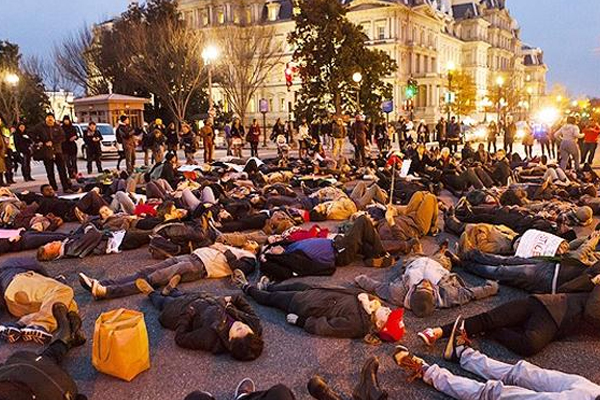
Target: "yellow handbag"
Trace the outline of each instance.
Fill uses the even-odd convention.
[[[148,336],[143,313],[122,308],[102,313],[96,321],[93,342],[92,363],[97,370],[103,373],[117,377],[126,381],[131,381],[140,373],[150,368],[149,345]]]

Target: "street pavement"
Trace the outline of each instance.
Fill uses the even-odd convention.
[[[299,399],[310,399],[305,385],[313,374],[320,374],[348,400],[359,377],[359,371],[364,361],[371,355],[377,355],[381,362],[379,377],[380,385],[388,391],[390,399],[440,399],[447,398],[421,382],[408,383],[403,373],[393,362],[390,356],[394,348],[392,344],[368,345],[359,340],[336,339],[311,336],[301,329],[287,324],[284,313],[252,303],[257,310],[263,322],[265,349],[261,357],[253,362],[237,362],[227,355],[216,356],[203,352],[180,349],[174,343],[173,332],[162,329],[157,320],[158,314],[143,295],[105,301],[93,301],[90,295],[79,286],[76,274],[82,270],[94,278],[114,278],[133,273],[142,267],[155,263],[146,248],[119,254],[89,257],[84,259],[69,259],[45,264],[52,275],[63,274],[75,290],[75,296],[84,321],[83,328],[88,338],[86,345],[71,351],[64,365],[76,380],[80,390],[92,400],[125,399],[182,399],[192,390],[207,390],[218,399],[232,399],[236,384],[245,377],[251,377],[262,390],[281,382],[291,388]],[[150,342],[151,368],[129,383],[101,374],[94,369],[91,363],[92,338],[95,321],[101,312],[124,307],[144,312]],[[593,333],[588,331],[554,343],[528,361],[543,367],[581,375],[600,384],[600,345]],[[441,360],[442,344],[432,348],[425,348],[417,338],[417,332],[425,328],[451,322],[460,314],[466,317],[489,309],[510,300],[527,296],[524,292],[502,286],[498,296],[468,304],[458,309],[436,311],[433,316],[423,319],[416,318],[408,311],[405,317],[407,333],[401,342],[431,363],[438,363],[461,375],[473,377],[453,364]],[[364,273],[383,278],[388,272],[355,265],[339,268],[332,277],[314,277],[299,279],[307,283],[350,285],[355,276]],[[221,295],[230,295],[238,292],[227,279],[196,282],[181,285],[182,290],[204,290]],[[513,363],[519,360],[517,356],[491,341],[475,339],[474,346],[490,356]],[[38,346],[22,344],[10,345],[3,343],[0,347],[0,361],[16,350],[39,350]],[[439,242],[448,237],[453,246],[457,239],[442,233],[437,238],[427,237],[423,241],[426,254],[432,253]],[[458,270],[469,283],[481,284],[482,280]],[[17,255],[3,255],[0,261],[15,256],[35,256],[35,250]],[[453,200],[445,191],[441,199],[450,204]],[[43,174],[38,168],[35,173],[39,185]],[[68,231],[75,228],[75,224],[68,224],[60,229]],[[336,223],[326,222],[319,224],[333,228]],[[14,319],[4,312],[2,321]],[[581,234],[590,233],[584,229]]]

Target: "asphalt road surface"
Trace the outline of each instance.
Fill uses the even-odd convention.
[[[344,398],[351,398],[352,390],[359,378],[359,371],[364,361],[371,355],[379,356],[381,363],[379,378],[381,386],[388,391],[391,399],[441,399],[445,397],[421,382],[408,383],[403,372],[394,364],[390,356],[394,348],[392,344],[370,346],[358,340],[336,339],[311,336],[299,328],[286,324],[284,313],[252,303],[256,308],[263,322],[265,349],[261,357],[253,362],[237,362],[227,355],[215,356],[206,353],[181,349],[174,344],[174,333],[161,328],[157,320],[158,314],[143,295],[105,301],[93,301],[90,295],[79,286],[76,274],[82,270],[94,278],[113,278],[133,273],[141,267],[155,263],[146,248],[119,254],[57,261],[46,264],[51,274],[63,274],[75,289],[76,300],[80,307],[88,343],[70,352],[64,365],[76,380],[80,390],[92,400],[149,399],[182,399],[192,390],[208,390],[218,399],[232,399],[236,384],[245,377],[251,377],[261,390],[281,382],[291,388],[299,399],[310,399],[305,385],[313,374],[321,374],[339,393],[345,393]],[[95,321],[101,312],[124,307],[144,312],[150,342],[151,368],[129,383],[98,373],[91,364],[91,340]],[[600,384],[600,344],[592,332],[584,332],[578,335],[553,343],[529,361],[541,366],[581,375]],[[439,363],[464,376],[471,376],[456,365],[443,362],[441,358],[442,344],[430,349],[423,346],[416,335],[419,330],[453,321],[457,315],[469,316],[489,309],[509,300],[526,296],[524,292],[502,286],[498,296],[471,303],[458,309],[436,311],[433,316],[423,319],[415,318],[409,311],[405,317],[407,333],[401,342],[432,363]],[[332,277],[314,277],[300,279],[308,283],[350,285],[354,277],[362,273],[383,277],[389,271],[377,270],[354,265],[338,269]],[[182,290],[204,290],[221,295],[233,294],[237,292],[227,279],[209,280],[181,285]],[[486,340],[475,340],[473,345],[487,354],[506,362],[517,362],[519,358],[494,342]],[[0,346],[0,361],[16,350],[39,350],[38,346],[22,344],[10,345],[3,342]],[[424,238],[425,253],[430,254],[435,250],[438,242],[449,236],[443,233],[437,238]],[[459,271],[469,283],[482,283],[480,279]],[[2,256],[2,260],[14,256],[35,256],[34,251]],[[2,317],[2,322],[14,319],[5,313]],[[60,228],[66,231],[75,228],[74,224]],[[334,227],[334,223],[328,222],[320,225]],[[451,202],[452,198],[443,195],[444,201]],[[453,244],[456,238],[449,237]],[[39,170],[35,176],[41,178]]]

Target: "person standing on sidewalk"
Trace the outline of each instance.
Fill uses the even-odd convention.
[[[31,176],[31,161],[32,149],[31,151],[32,142],[29,136],[25,123],[21,121],[18,123],[14,138],[15,142],[16,151],[20,154],[22,167],[22,174],[25,182],[34,181],[34,180]]]
[[[76,129],[73,125],[71,120],[69,116],[65,115],[62,122],[62,128],[64,132],[65,136],[65,140],[62,144],[62,149],[69,178],[73,179],[76,178],[78,172],[77,163],[77,147],[76,143],[77,137],[77,133]]]
[[[559,150],[561,159],[560,164],[562,170],[566,172],[569,160],[572,156],[575,169],[579,171],[580,167],[581,155],[578,140],[584,137],[576,123],[575,117],[569,116],[565,125],[562,126],[554,135],[556,139],[560,140],[560,146]]]
[[[203,139],[204,151],[204,163],[210,163],[213,161],[214,145],[214,134],[212,118],[211,120],[210,118],[206,120],[204,125],[200,131],[200,135]]]
[[[250,143],[251,149],[251,157],[255,157],[258,158],[258,147],[260,139],[261,130],[259,125],[257,119],[254,119],[252,124],[249,129],[246,140]]]
[[[583,130],[584,136],[582,146],[582,153],[581,162],[582,164],[587,162],[591,166],[593,163],[597,146],[598,138],[600,134],[600,124],[592,120]]]
[[[71,192],[71,183],[68,177],[62,150],[62,144],[65,140],[65,134],[61,127],[56,122],[54,114],[48,113],[44,121],[35,127],[32,133],[31,138],[36,148],[34,152],[34,159],[38,159],[44,163],[45,168],[49,184],[53,187],[54,190],[58,190],[55,176],[54,167],[56,166],[64,192]],[[38,158],[35,158],[36,151]]]
[[[122,115],[120,118],[118,127],[116,133],[117,141],[122,143],[126,164],[127,173],[132,174],[135,167],[135,152],[137,143],[137,139],[130,124],[130,120],[126,115]]]
[[[337,117],[335,122],[333,123],[332,128],[333,145],[332,154],[332,158],[337,161],[343,153],[343,149],[345,140],[347,133],[346,128],[341,117]]]
[[[97,168],[99,174],[103,172],[100,158],[102,154],[101,146],[101,142],[103,138],[102,134],[96,128],[96,123],[92,121],[89,123],[88,128],[84,135],[84,142],[86,147],[87,165],[87,170],[88,174],[92,174],[92,163],[95,161]]]

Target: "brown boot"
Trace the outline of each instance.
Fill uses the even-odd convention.
[[[360,382],[355,388],[353,392],[353,400],[386,400],[388,396],[387,392],[381,389],[378,382],[377,375],[379,365],[379,361],[377,357],[373,356],[366,361],[361,370]]]
[[[315,375],[309,380],[307,387],[309,392],[312,397],[318,400],[342,400],[342,398],[330,388],[325,380],[319,376]]]

